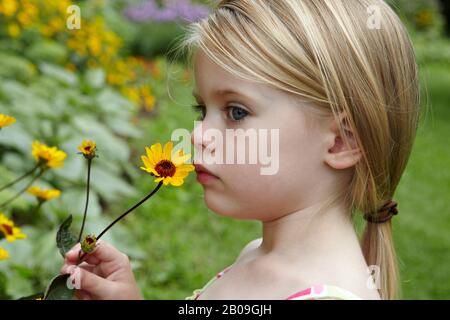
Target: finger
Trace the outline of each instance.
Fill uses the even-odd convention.
[[[122,265],[128,263],[128,257],[110,244],[100,239],[94,251],[86,255],[82,260],[94,265],[102,264],[109,265],[107,264]]]
[[[80,243],[78,243],[72,247],[68,252],[66,252],[65,256],[65,260],[72,261],[76,261],[78,258],[78,253],[81,249],[81,247]]]
[[[91,264],[99,264],[101,261],[96,257],[92,255],[92,251],[90,254],[86,254],[82,252],[80,243],[78,243],[70,249],[66,254],[65,257],[65,261],[69,264],[74,264],[79,262],[79,258],[82,257],[82,261],[85,261]],[[102,243],[102,240],[99,240],[96,245],[96,246],[93,251],[97,250],[98,246]]]
[[[92,296],[87,291],[83,290],[76,290],[76,291],[75,295],[78,300],[93,300]]]
[[[79,267],[92,273],[97,273],[95,271],[96,266],[94,265],[89,264],[85,262],[84,262],[80,264]]]
[[[77,270],[73,274],[75,284],[79,284],[79,289],[85,291],[92,296],[100,297],[106,298],[112,292],[115,285],[114,283],[84,269],[80,268],[76,268]]]
[[[92,265],[85,262],[84,262],[77,266],[84,269],[92,273],[98,274],[97,270],[95,265]],[[73,270],[77,267],[76,265],[72,265],[64,264],[60,271],[61,274],[71,274]]]

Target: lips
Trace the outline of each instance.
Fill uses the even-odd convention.
[[[203,172],[212,176],[216,177],[218,176],[216,176],[210,171],[203,166],[199,164],[194,164],[195,168],[195,170],[198,174],[199,173]]]

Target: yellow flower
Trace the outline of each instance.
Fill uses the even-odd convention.
[[[28,187],[27,192],[33,195],[39,199],[40,200],[46,201],[59,197],[61,193],[61,191],[56,189],[40,189],[42,188],[35,186],[33,186],[29,188]]]
[[[18,4],[16,0],[2,0],[0,4],[0,12],[1,12],[6,16],[11,16],[15,14],[17,10],[18,6]]]
[[[140,168],[148,172],[156,177],[155,182],[163,181],[164,185],[172,184],[174,186],[181,186],[183,183],[186,176],[196,168],[190,164],[183,164],[187,160],[192,156],[189,154],[184,155],[182,150],[178,150],[178,152],[172,156],[173,143],[171,142],[165,143],[164,150],[160,143],[153,144],[150,148],[146,147],[147,156],[140,156],[145,166]]]
[[[68,156],[65,152],[60,150],[56,147],[50,147],[38,141],[33,141],[32,146],[32,154],[36,161],[41,162],[49,168],[56,168],[64,166],[64,159]]]
[[[0,128],[13,124],[17,120],[14,117],[2,114],[0,114]]]
[[[94,141],[88,140],[83,140],[82,144],[78,147],[78,149],[87,159],[91,159],[95,157],[96,153],[96,144]]]
[[[7,27],[8,33],[11,37],[16,38],[20,35],[21,31],[21,30],[18,24],[14,23],[10,24],[9,23]]]
[[[101,39],[98,37],[94,35],[88,39],[88,43],[87,44],[89,48],[91,53],[93,56],[97,56],[100,55],[102,47],[101,44]]]
[[[0,230],[2,234],[3,232],[3,236],[0,234],[1,237],[5,237],[8,242],[12,242],[18,239],[25,239],[26,235],[21,232],[20,228],[14,226],[14,222],[10,220],[2,213],[0,213]]]
[[[19,12],[17,19],[20,23],[21,25],[25,27],[30,25],[34,22],[32,20],[31,22],[30,16],[26,13],[28,12],[24,11],[20,13]]]
[[[415,20],[419,27],[425,28],[431,26],[433,23],[433,18],[434,20],[433,13],[430,9],[421,9],[416,15]]]
[[[1,247],[0,248],[0,260],[5,260],[9,258],[9,254],[8,251]]]

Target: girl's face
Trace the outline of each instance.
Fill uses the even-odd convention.
[[[269,86],[240,79],[232,75],[209,59],[202,51],[198,50],[195,57],[195,76],[197,101],[200,106],[202,123],[194,128],[191,134],[191,140],[195,147],[194,164],[200,163],[218,178],[203,182],[205,202],[210,209],[219,214],[237,218],[270,221],[307,206],[318,200],[318,196],[328,191],[330,172],[324,161],[325,154],[333,144],[334,138],[324,121],[319,122],[305,113],[305,105],[295,100],[288,94]],[[249,143],[245,144],[242,139],[227,140],[225,129],[252,131],[257,137],[256,145],[260,143],[265,144],[265,154],[270,155],[271,161],[280,163],[277,172],[271,175],[262,175],[260,169],[269,166],[266,162],[262,162],[257,150],[257,164],[249,163]],[[212,155],[222,151],[224,161],[220,164],[208,164],[204,159],[201,163],[199,152],[205,152],[207,148]],[[204,136],[209,129],[215,129],[221,132],[224,138],[222,147],[213,139],[208,139]],[[278,146],[271,147],[271,131],[279,129]],[[245,164],[238,164],[235,157],[238,152],[245,154]],[[226,163],[225,159],[231,151],[234,155],[233,163]],[[232,150],[226,149],[233,141],[235,146]]]

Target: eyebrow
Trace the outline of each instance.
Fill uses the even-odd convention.
[[[218,89],[220,90],[216,90],[212,93],[216,96],[218,96],[228,94],[237,94],[242,96],[250,100],[255,100],[251,97],[246,95],[241,92],[231,89]],[[195,88],[192,92],[192,94],[195,98],[199,99],[201,98],[200,94],[195,91]]]

